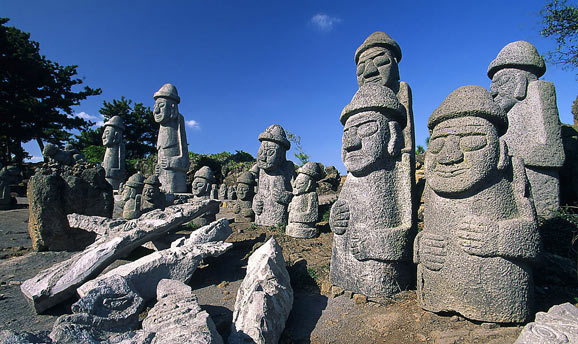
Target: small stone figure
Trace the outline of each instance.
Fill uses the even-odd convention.
[[[537,257],[540,247],[540,237],[522,160],[516,157],[510,159],[505,141],[501,136],[505,134],[508,123],[506,115],[482,86],[464,86],[452,92],[432,114],[427,122],[431,137],[425,158],[424,229],[417,236],[414,245],[414,262],[418,264],[417,281],[417,301],[424,309],[435,312],[457,312],[470,319],[487,322],[525,322],[530,318],[534,291],[530,262]]]
[[[218,198],[220,200],[227,200],[228,194],[228,189],[226,184],[224,183],[219,187]]]
[[[244,172],[239,176],[237,180],[236,191],[238,198],[233,207],[233,211],[235,214],[235,223],[249,223],[254,221],[254,212],[252,209],[252,201],[255,194],[254,189],[255,182],[253,174],[249,172]]]
[[[71,166],[78,162],[85,161],[85,157],[78,150],[74,149],[72,145],[67,144],[65,149],[63,150],[59,148],[55,144],[47,143],[43,150],[43,154],[44,158],[48,160],[49,163],[65,165]]]
[[[202,166],[194,175],[194,179],[192,185],[192,192],[194,196],[193,201],[212,199],[211,194],[211,190],[212,184],[215,180],[214,174],[211,169],[207,166]],[[193,220],[193,224],[200,226],[204,226],[216,220],[216,214],[218,211],[218,207],[215,212],[210,211],[199,217]]]
[[[503,137],[508,146],[510,155],[523,158],[537,214],[549,218],[559,207],[559,171],[565,159],[561,135],[561,128],[556,101],[556,94],[554,84],[550,82],[537,79],[546,72],[546,67],[542,58],[531,43],[524,41],[516,41],[506,45],[488,67],[488,76],[492,80],[490,88],[493,98],[507,114],[509,124],[507,132]]]
[[[411,189],[413,176],[410,155],[414,152],[403,152],[402,148],[406,146],[403,133],[407,119],[404,108],[392,90],[377,83],[366,83],[361,86],[351,101],[342,112],[340,120],[343,125],[342,159],[348,173],[338,199],[331,208],[329,225],[334,233],[330,277],[331,283],[350,291],[370,297],[387,297],[407,288],[413,279],[414,274],[411,262],[411,246],[414,234],[413,202]]]
[[[287,139],[285,131],[280,125],[275,124],[268,127],[258,138],[262,142],[258,152],[257,164],[259,171],[258,177],[259,183],[258,188],[258,192],[254,198],[253,205],[253,209],[256,215],[255,222],[258,225],[271,226],[286,225],[288,216],[287,207],[291,199],[292,195],[291,181],[294,176],[294,170],[293,163],[286,160],[286,152],[290,147],[290,143]]]
[[[125,150],[125,145],[123,141],[123,133],[125,129],[123,119],[119,116],[114,116],[104,124],[104,129],[102,137],[103,146],[106,146],[106,150],[102,164],[102,166],[106,172],[106,180],[113,186],[113,190],[118,190],[120,185],[125,179],[126,175],[125,160],[126,155]]]
[[[11,186],[19,183],[20,179],[19,173],[20,173],[19,169],[15,166],[5,166],[0,171],[0,210],[4,210],[11,209],[16,203],[16,199],[11,196]]]
[[[293,184],[293,197],[288,207],[289,213],[289,223],[286,229],[286,234],[292,237],[299,238],[311,238],[317,235],[318,231],[315,225],[318,219],[318,206],[319,208],[318,196],[316,192],[317,182],[320,178],[322,174],[321,170],[318,164],[313,162],[306,162],[297,172],[298,174]]]
[[[228,199],[231,200],[236,200],[237,198],[237,194],[234,186],[230,186],[228,190]]]
[[[155,104],[153,113],[156,122],[160,124],[157,145],[158,158],[155,173],[159,178],[162,185],[161,190],[166,193],[184,193],[187,191],[186,182],[186,174],[190,164],[189,160],[185,128],[184,123],[184,118],[178,111],[178,105],[180,102],[176,87],[171,84],[164,84],[159,91],[154,94]]]
[[[160,189],[161,183],[156,175],[152,175],[145,179],[144,184],[142,196],[143,194],[141,205],[141,214],[155,209],[164,209],[165,205],[165,196]]]
[[[122,199],[123,203],[124,201],[122,217],[128,220],[139,218],[142,213],[141,211],[142,201],[142,194],[144,186],[144,179],[143,174],[137,173],[130,177],[123,187]]]
[[[218,196],[218,185],[215,183],[211,185],[210,194],[210,198],[213,199],[219,199]]]

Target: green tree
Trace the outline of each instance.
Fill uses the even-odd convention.
[[[574,125],[578,125],[578,96],[577,96],[573,103],[571,110],[572,114],[573,114],[574,124]]]
[[[133,103],[133,101],[122,96],[120,100],[114,99],[110,102],[104,100],[103,105],[99,111],[104,117],[105,121],[117,115],[123,118],[126,129],[123,135],[126,148],[126,159],[137,159],[144,158],[151,154],[156,152],[156,139],[159,126],[154,120],[152,110],[141,103]],[[83,130],[76,136],[78,146],[86,148],[92,146],[98,146],[102,145],[101,139],[104,128],[100,127],[95,129],[87,128]]]
[[[285,130],[287,135],[287,139],[293,144],[293,149],[295,150],[294,155],[300,162],[300,166],[301,166],[308,162],[310,157],[309,155],[304,152],[301,143],[301,137],[292,133],[287,130]]]
[[[13,27],[5,26],[9,18],[0,18],[0,117],[3,123],[0,127],[0,161],[7,163],[20,162],[29,155],[22,147],[22,143],[34,140],[38,143],[40,149],[44,149],[44,141],[60,145],[71,137],[71,129],[84,129],[94,124],[74,115],[72,108],[89,96],[101,94],[101,90],[86,86],[79,92],[74,91],[75,86],[82,84],[82,79],[74,77],[77,75],[77,65],[63,66],[40,55],[38,42],[30,40],[30,34]]]
[[[568,5],[566,0],[553,0],[546,3],[541,12],[543,26],[541,30],[541,35],[545,37],[553,37],[557,43],[556,50],[548,52],[546,56],[549,61],[555,64],[559,64],[567,68],[574,68],[578,67],[578,8],[574,5]]]

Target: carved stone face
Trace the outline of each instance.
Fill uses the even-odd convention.
[[[494,74],[490,87],[490,92],[496,103],[507,113],[520,99],[517,99],[516,94],[521,92],[522,97],[525,96],[525,89],[527,86],[525,82],[527,72],[521,70],[510,68],[507,68],[500,70]]]
[[[174,102],[168,99],[160,97],[156,99],[153,112],[155,121],[160,124],[164,124],[173,118],[172,114],[173,110]]]
[[[103,133],[102,138],[103,145],[107,147],[111,147],[120,144],[120,133],[115,127],[111,126],[106,126]]]
[[[160,190],[159,188],[152,185],[146,184],[145,183],[143,190],[143,194],[144,198],[150,201],[156,200],[160,195]]]
[[[238,199],[246,201],[250,200],[253,192],[253,188],[246,184],[242,183],[238,183],[236,187],[236,194]]]
[[[203,178],[198,177],[193,180],[192,187],[192,192],[194,196],[203,196],[208,195],[209,192],[211,188],[211,184],[209,184],[207,180]]]
[[[312,185],[311,177],[303,173],[299,173],[294,181],[293,190],[293,194],[296,195],[304,194],[304,193],[308,192]]]
[[[262,141],[260,148],[259,148],[257,160],[258,167],[267,171],[271,170],[280,166],[283,161],[285,157],[285,149],[278,144],[274,142],[270,141]]]
[[[399,72],[398,65],[391,51],[383,47],[372,47],[361,53],[357,65],[357,78],[359,86],[368,83],[376,82],[384,86],[391,88],[399,81]]]
[[[342,160],[348,172],[357,176],[369,173],[374,169],[377,162],[384,159],[387,155],[387,151],[386,146],[390,136],[389,133],[388,122],[383,115],[377,112],[362,112],[348,118],[345,124],[342,139]]]
[[[450,194],[463,192],[483,184],[487,177],[497,170],[500,151],[500,145],[496,129],[488,120],[478,117],[460,117],[446,120],[435,127],[432,133],[425,159],[425,169],[426,179],[431,188],[436,192]]]

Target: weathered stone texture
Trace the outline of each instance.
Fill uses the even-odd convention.
[[[194,196],[193,200],[212,199],[217,199],[217,193],[216,184],[212,184],[215,180],[214,174],[210,167],[206,166],[202,166],[194,175],[194,179],[192,185],[192,192]],[[216,215],[219,211],[218,207],[207,212],[193,221],[194,224],[198,226],[204,226],[216,220]],[[215,195],[212,194],[214,189]]]
[[[437,312],[457,312],[470,319],[488,322],[525,322],[531,314],[534,287],[530,262],[537,257],[541,243],[534,210],[529,193],[523,162],[517,158],[509,159],[506,142],[500,136],[507,131],[507,117],[485,89],[479,86],[464,86],[452,92],[430,116],[428,124],[431,136],[425,160],[424,229],[417,236],[414,245],[414,262],[418,263],[417,292],[419,306],[427,310]]]
[[[574,343],[578,343],[578,308],[570,303],[565,303],[560,305],[556,305],[550,308],[548,312],[537,312],[535,321],[526,325],[519,337],[514,344],[525,344]]]
[[[245,343],[253,341],[255,343],[278,343],[293,304],[293,292],[281,248],[272,237],[249,257],[246,275],[238,290],[233,315],[233,323],[228,341],[230,343]]]
[[[106,179],[113,188],[113,190],[118,190],[121,183],[124,182],[126,175],[126,152],[125,145],[123,141],[123,133],[125,129],[123,118],[119,116],[114,116],[104,124],[104,129],[102,139],[103,144],[106,148],[105,154],[103,159],[102,166],[105,169]]]
[[[315,224],[318,218],[318,213],[319,203],[316,191],[317,181],[321,176],[321,171],[319,165],[313,162],[306,162],[297,172],[298,174],[293,184],[293,197],[288,207],[289,213],[289,224],[287,225],[285,233],[290,236],[298,238],[310,238],[315,237],[318,233]]]
[[[254,221],[254,217],[255,215],[252,206],[253,198],[255,194],[254,190],[254,186],[256,185],[253,174],[249,172],[244,172],[238,177],[236,187],[236,193],[238,196],[238,200],[234,203],[233,210],[235,214],[235,222],[240,223],[249,223]]]

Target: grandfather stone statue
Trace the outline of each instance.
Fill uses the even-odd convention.
[[[123,141],[123,133],[125,129],[123,119],[119,116],[114,116],[104,124],[104,131],[102,137],[103,146],[106,146],[106,150],[102,164],[102,166],[105,170],[106,174],[106,180],[113,186],[113,190],[118,190],[121,183],[124,181],[126,173],[125,162],[125,145]]]
[[[228,190],[228,188],[226,184],[224,183],[219,187],[218,198],[220,200],[227,200]]]
[[[404,140],[405,145],[402,149],[403,152],[413,153],[409,156],[414,162],[415,158],[415,139],[413,119],[412,100],[412,94],[411,89],[408,83],[400,80],[399,69],[398,65],[402,56],[401,50],[397,42],[392,39],[389,35],[380,31],[371,34],[356,51],[355,56],[355,62],[357,66],[357,80],[360,87],[365,84],[372,83],[376,83],[391,89],[396,95],[399,101],[405,110],[406,121],[406,125],[403,130]]]
[[[249,172],[244,172],[239,176],[237,180],[236,191],[238,198],[233,207],[233,211],[235,214],[235,223],[249,223],[254,221],[254,212],[252,209],[252,201],[255,194],[254,189],[255,182],[253,174]]]
[[[237,198],[237,194],[234,186],[230,186],[228,190],[228,199],[231,200],[236,200]]]
[[[313,162],[306,162],[297,172],[298,174],[293,184],[293,197],[289,206],[289,223],[285,231],[287,235],[297,238],[310,238],[314,237],[319,233],[314,224],[318,221],[318,209],[319,205],[318,196],[316,191],[317,183],[322,174],[321,170],[318,164]]]
[[[122,217],[129,220],[138,218],[142,214],[141,210],[142,200],[142,194],[144,186],[144,178],[142,174],[137,173],[130,177],[123,187],[122,198],[123,203],[124,201]]]
[[[411,152],[401,151],[406,146],[403,131],[406,126],[407,117],[404,108],[392,90],[377,83],[366,83],[361,86],[350,103],[343,109],[340,120],[344,126],[342,152],[342,158],[348,174],[338,199],[332,207],[330,215],[330,226],[334,234],[330,276],[332,284],[369,297],[386,297],[406,288],[413,280],[413,268],[411,262],[411,245],[414,235],[411,186],[412,180]]]
[[[192,185],[192,192],[194,196],[193,201],[213,199],[211,196],[212,184],[215,180],[213,172],[208,166],[203,166],[195,173]],[[200,226],[204,226],[216,220],[216,216],[215,216],[218,211],[218,206],[215,212],[211,211],[204,213],[204,215],[193,220],[193,224]]]
[[[12,208],[12,206],[16,204],[16,200],[11,196],[11,186],[16,184],[20,181],[19,170],[16,166],[7,166],[0,169],[0,210],[6,210]]]
[[[215,183],[214,182],[211,186],[210,194],[210,198],[213,199],[218,199],[218,185]]]
[[[166,196],[160,190],[161,183],[156,175],[152,175],[145,179],[142,193],[141,214],[155,209],[163,209],[165,205]]]
[[[292,196],[291,180],[294,176],[294,170],[292,162],[286,160],[286,152],[290,147],[290,143],[287,139],[285,131],[280,125],[275,124],[270,126],[262,133],[258,137],[261,144],[258,152],[257,163],[259,171],[258,181],[259,179],[258,191],[253,201],[253,209],[256,215],[255,222],[258,225],[270,226],[283,225],[287,224],[288,213],[287,208]]]
[[[419,233],[414,244],[414,262],[418,264],[417,289],[418,302],[424,309],[435,312],[457,312],[470,319],[488,322],[526,322],[531,314],[534,287],[530,262],[537,257],[540,246],[540,238],[522,159],[509,157],[506,143],[502,136],[507,131],[508,121],[506,115],[482,86],[464,86],[452,92],[431,115],[428,122],[431,137],[425,159],[426,186],[424,193],[424,230]]]
[[[187,191],[186,182],[186,173],[189,167],[189,160],[185,128],[184,123],[184,118],[178,111],[178,105],[180,102],[176,87],[171,84],[164,84],[159,91],[154,94],[155,103],[154,110],[154,116],[155,120],[160,126],[157,143],[157,148],[158,158],[156,168],[156,173],[162,185],[161,190],[167,193],[184,193]]]
[[[556,96],[554,83],[537,79],[546,72],[546,67],[542,58],[531,43],[524,41],[516,41],[506,45],[488,67],[488,76],[492,79],[490,90],[494,99],[507,114],[509,124],[508,129],[503,138],[508,145],[510,154],[523,159],[537,214],[546,217],[552,217],[552,210],[557,210],[559,206],[559,171],[564,162],[565,157],[561,137],[561,129],[556,102]]]

